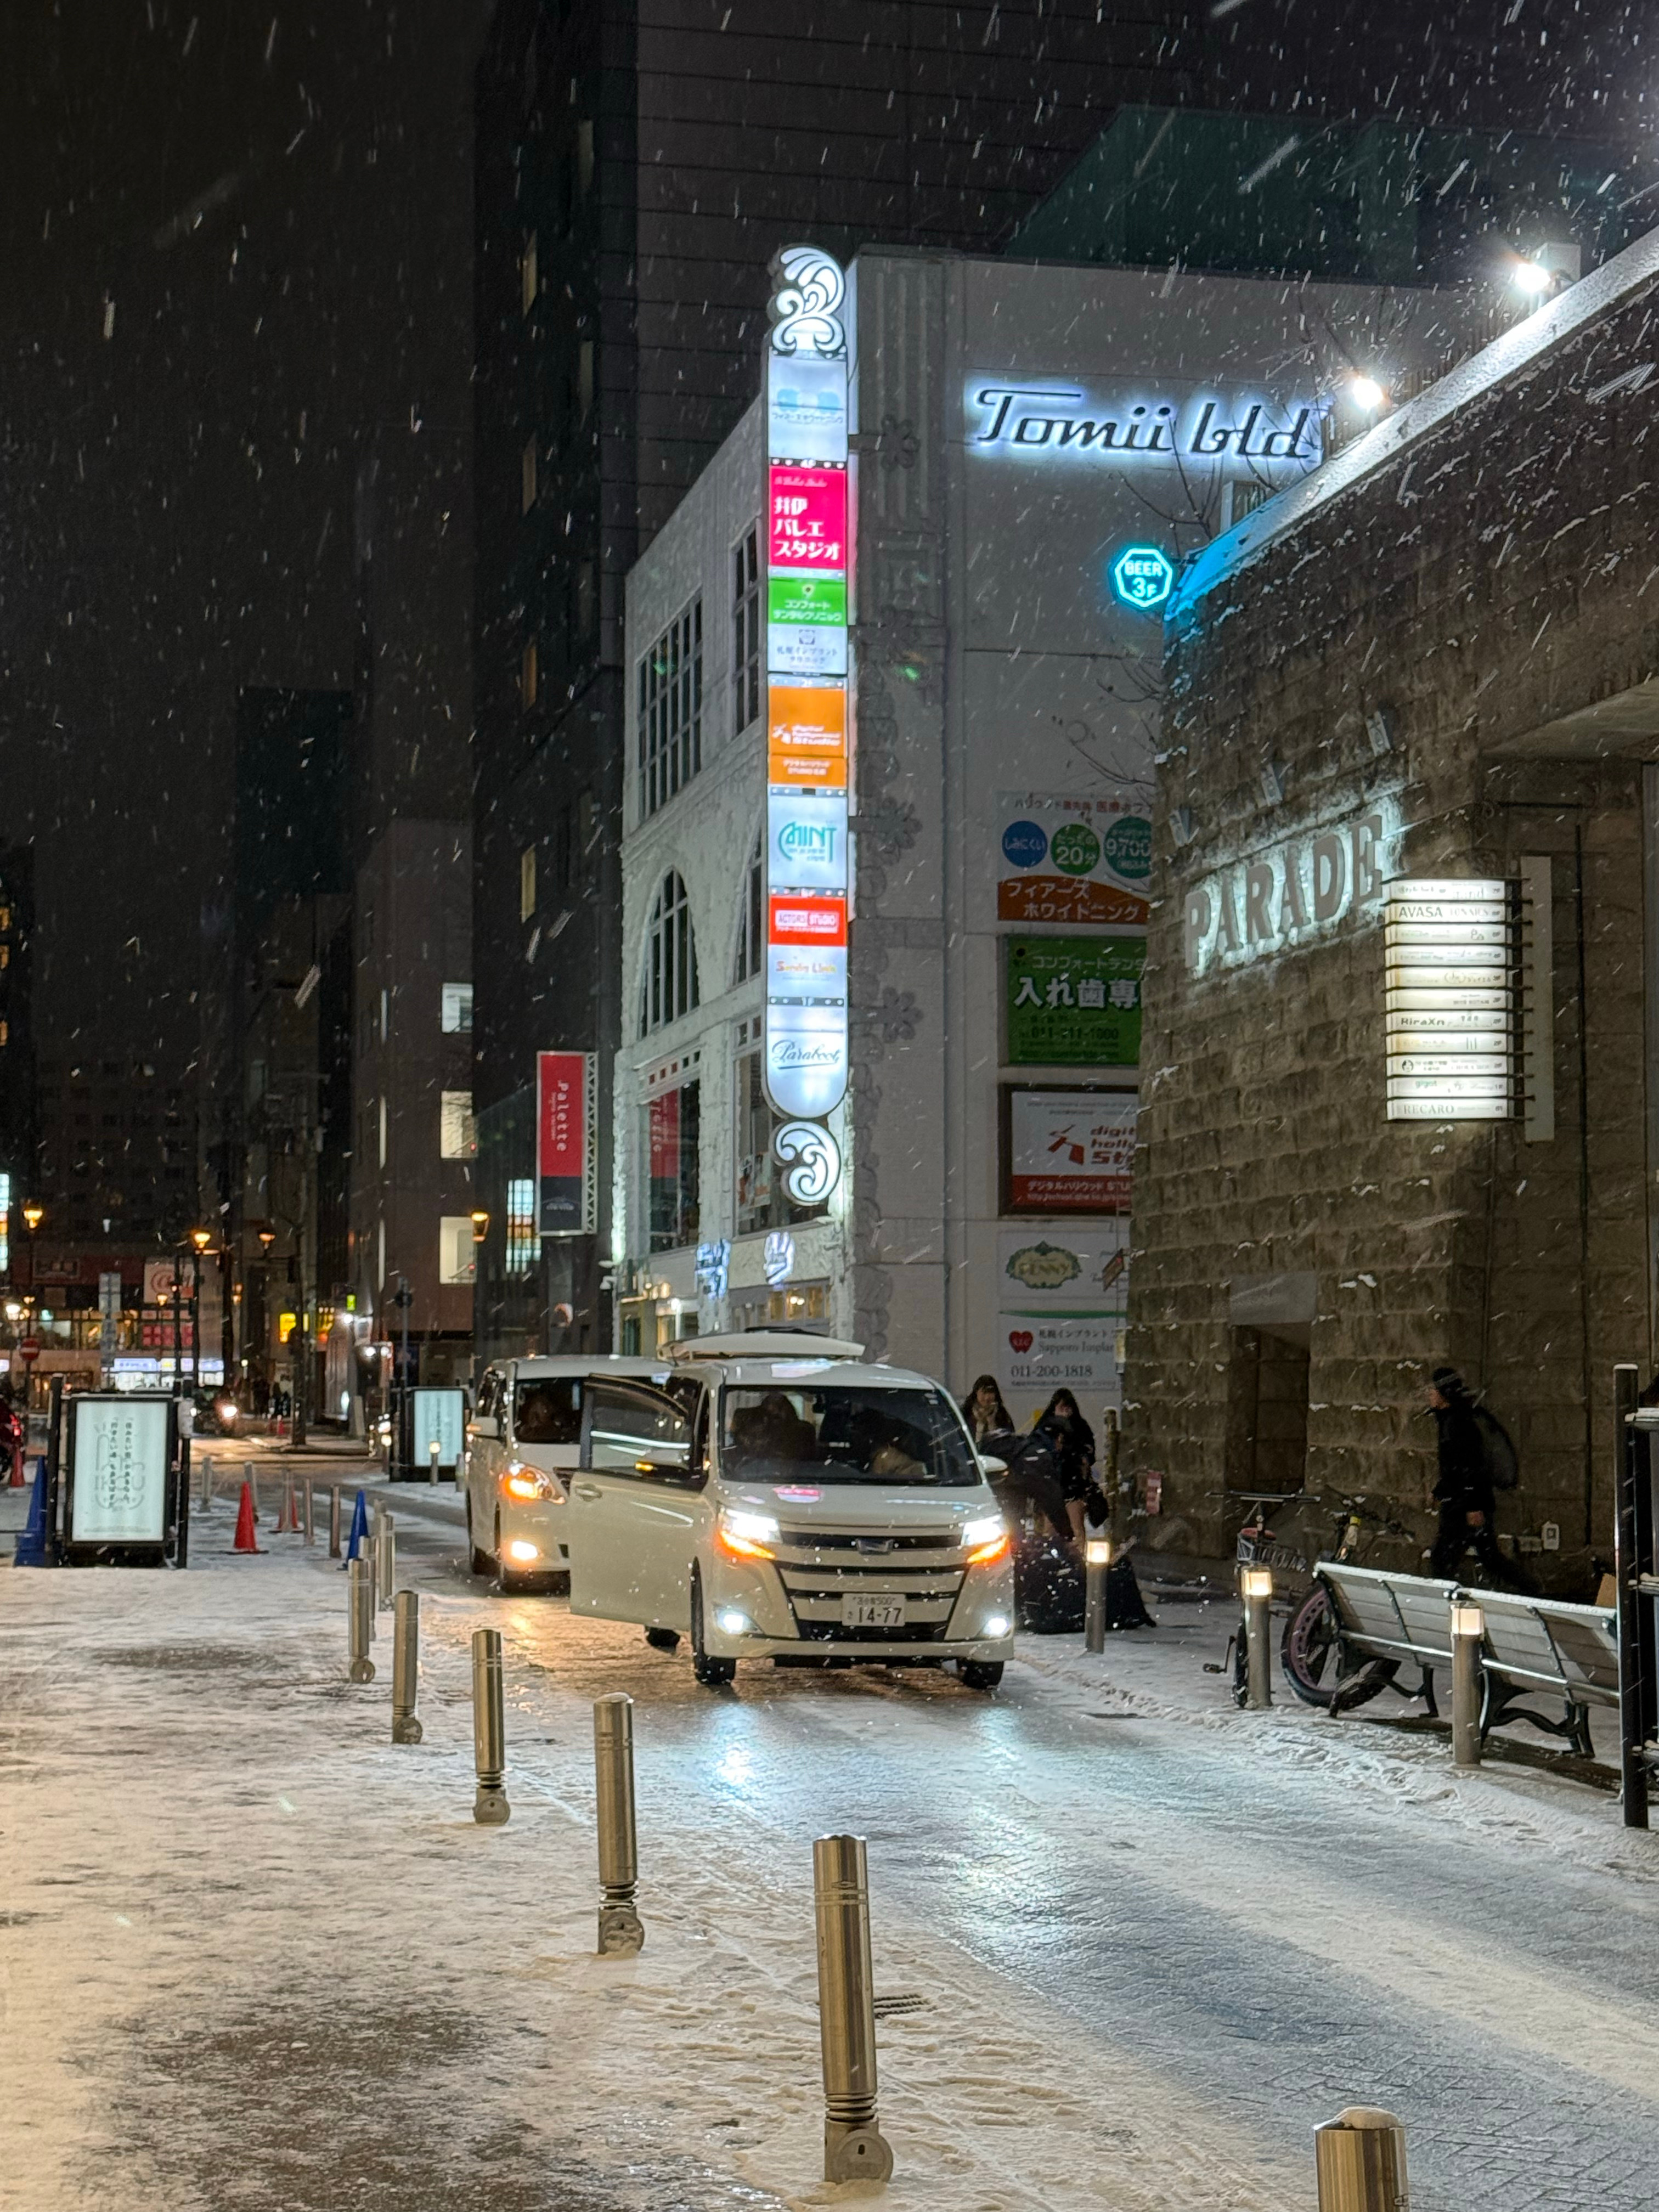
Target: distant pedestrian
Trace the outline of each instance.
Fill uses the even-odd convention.
[[[1527,1580],[1498,1547],[1496,1524],[1496,1491],[1516,1486],[1519,1466],[1513,1444],[1504,1427],[1486,1408],[1477,1404],[1458,1371],[1443,1365],[1435,1369],[1427,1395],[1437,1426],[1438,1471],[1433,1495],[1439,1506],[1439,1526],[1431,1555],[1431,1573],[1442,1579],[1455,1578],[1466,1553],[1471,1550],[1494,1586],[1513,1589],[1528,1587]]]
[[[1006,1435],[1013,1431],[1013,1422],[1002,1399],[996,1376],[987,1372],[976,1379],[963,1405],[963,1411],[976,1445],[991,1434]]]
[[[1064,1497],[1073,1544],[1080,1547],[1084,1540],[1086,1502],[1090,1494],[1096,1450],[1094,1434],[1081,1414],[1073,1395],[1064,1388],[1056,1390],[1036,1424],[1036,1432],[1048,1439],[1054,1457],[1056,1476]]]

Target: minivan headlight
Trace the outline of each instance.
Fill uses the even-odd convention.
[[[717,1540],[723,1550],[735,1558],[769,1559],[775,1556],[772,1548],[779,1540],[779,1524],[773,1516],[729,1509],[721,1512],[717,1528]]]
[[[1006,1525],[999,1515],[975,1519],[963,1525],[962,1538],[969,1565],[995,1564],[1007,1556],[1012,1547],[1012,1539]]]
[[[550,1474],[515,1460],[508,1462],[501,1479],[501,1489],[509,1498],[526,1502],[546,1500],[562,1494],[555,1479]]]

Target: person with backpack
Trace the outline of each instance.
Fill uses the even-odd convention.
[[[1430,1573],[1442,1579],[1455,1578],[1465,1554],[1471,1550],[1494,1586],[1513,1589],[1526,1588],[1525,1580],[1498,1547],[1496,1525],[1496,1492],[1516,1487],[1519,1464],[1512,1441],[1497,1419],[1472,1396],[1461,1374],[1447,1365],[1435,1368],[1427,1397],[1437,1425],[1438,1473],[1432,1495],[1439,1506],[1439,1526],[1430,1557]]]

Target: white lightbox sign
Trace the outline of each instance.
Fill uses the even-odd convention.
[[[852,716],[848,593],[854,514],[848,467],[849,392],[846,273],[833,258],[812,245],[786,246],[774,260],[764,380],[768,447],[766,650],[769,743],[765,890],[767,940],[763,1082],[772,1108],[787,1121],[810,1121],[830,1114],[844,1097],[848,1078],[848,946],[851,880],[848,824]],[[835,781],[803,777],[786,734],[803,725],[839,739],[811,756]],[[774,732],[773,689],[784,687]]]
[[[101,1397],[85,1395],[72,1400],[73,1446],[68,1540],[72,1545],[162,1545],[166,1537],[170,1452],[171,1401],[161,1397]]]
[[[1515,1115],[1518,1086],[1516,1054],[1517,935],[1510,886],[1499,879],[1397,879],[1388,887],[1385,910],[1387,1115],[1391,1120],[1507,1119]]]

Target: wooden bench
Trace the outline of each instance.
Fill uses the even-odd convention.
[[[1589,1717],[1592,1706],[1619,1707],[1619,1656],[1614,1610],[1504,1591],[1468,1589],[1457,1583],[1322,1560],[1315,1570],[1330,1595],[1342,1642],[1354,1653],[1414,1664],[1422,1671],[1419,1686],[1407,1694],[1423,1697],[1431,1713],[1436,1713],[1433,1671],[1451,1666],[1450,1624],[1453,1603],[1477,1605],[1483,1613],[1481,1737],[1518,1719],[1569,1740],[1577,1752],[1593,1757]],[[1541,1691],[1559,1696],[1564,1716],[1557,1720],[1523,1701]]]

